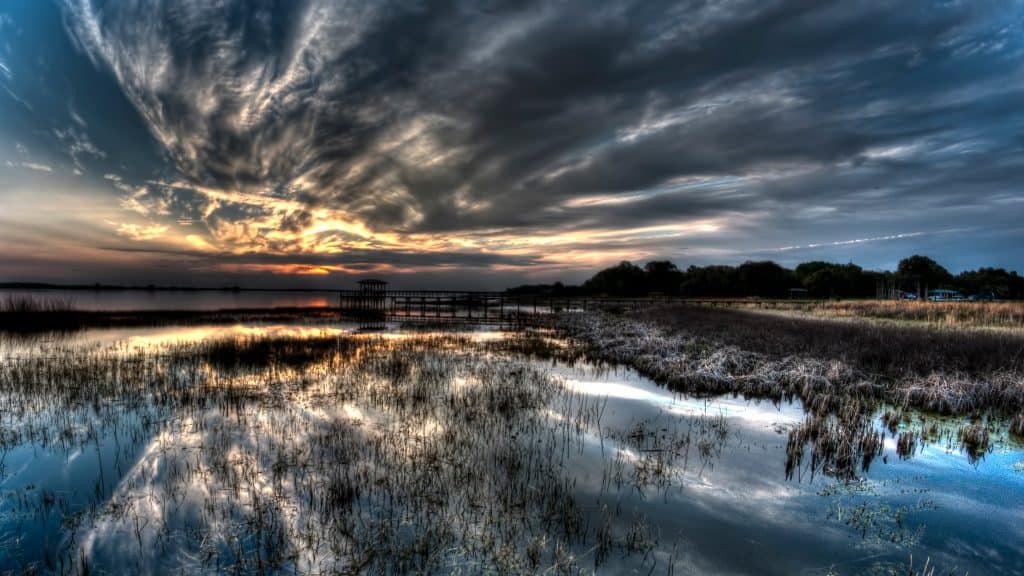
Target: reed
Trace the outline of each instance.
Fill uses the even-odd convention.
[[[18,493],[19,510],[36,518],[55,514],[66,531],[63,546],[47,552],[50,564],[67,573],[101,572],[113,557],[123,569],[258,573],[472,573],[580,572],[584,558],[598,568],[610,558],[636,554],[641,565],[658,539],[644,524],[622,519],[623,530],[586,523],[573,479],[564,473],[589,434],[600,434],[601,399],[576,393],[520,355],[526,348],[538,357],[556,358],[563,348],[541,334],[509,338],[507,347],[458,334],[417,334],[404,338],[323,334],[304,338],[251,337],[135,348],[120,345],[86,349],[58,343],[43,356],[14,356],[0,363],[0,454],[22,445],[65,454],[99,445],[103,438],[118,437],[115,467],[122,471],[116,484],[97,478],[92,498],[84,505],[58,494],[29,490]],[[673,456],[661,455],[636,463],[633,486],[667,485]],[[678,445],[683,440],[658,437],[652,441]],[[617,526],[621,510],[612,510],[608,521]],[[707,432],[686,432],[696,442]]]
[[[67,332],[91,328],[110,328],[209,325],[270,322],[281,323],[332,323],[338,321],[340,311],[336,308],[321,308],[317,307],[295,308],[200,310],[148,310],[126,311],[76,310],[72,301],[61,299],[8,297],[7,302],[0,302],[0,332],[21,333]]]
[[[62,298],[19,296],[9,295],[0,301],[0,331],[6,331],[18,333],[50,331],[67,331],[79,329],[82,325],[82,318],[71,300]]]
[[[788,312],[798,315],[823,318],[862,319],[931,325],[935,327],[962,328],[995,327],[1019,329],[1024,328],[1024,302],[941,302],[894,300],[836,300],[788,302],[784,301],[771,301],[770,310]],[[727,305],[742,309],[765,309],[764,304],[759,302],[732,301]]]
[[[720,310],[691,306],[673,306],[658,308],[636,314],[636,319],[669,332],[687,335],[710,346],[726,345],[776,358],[803,357],[840,362],[863,373],[893,379],[928,376],[935,373],[963,375],[982,378],[1001,373],[1024,374],[1024,334],[1010,332],[938,329],[926,327],[843,322],[814,318],[783,317],[738,310]]]
[[[1024,439],[1024,412],[1022,412],[1013,417],[1010,424],[1010,433],[1018,437],[1019,438]]]
[[[963,417],[990,412],[994,420],[1006,419],[1024,409],[1024,336],[1002,332],[962,332],[898,326],[882,326],[687,306],[671,306],[627,316],[606,313],[562,314],[551,318],[554,326],[594,358],[614,364],[624,364],[677,391],[697,395],[735,394],[777,400],[799,399],[808,413],[805,423],[790,431],[787,476],[796,474],[806,462],[812,475],[818,471],[848,479],[856,477],[881,453],[882,439],[879,428],[895,436],[903,418],[897,414],[911,408]],[[979,432],[960,435],[957,441],[972,460],[984,456],[986,445]],[[902,436],[900,455],[911,455],[922,438],[919,434]],[[876,425],[875,415],[884,404],[895,412]]]
[[[618,428],[602,421],[607,400],[575,391],[544,367],[553,362],[593,359],[631,363],[682,390],[704,393],[723,391],[804,400],[808,418],[789,432],[789,475],[824,474],[850,483],[881,453],[883,434],[900,432],[907,456],[929,436],[915,433],[905,404],[889,405],[884,427],[874,425],[873,413],[889,394],[879,384],[836,361],[778,358],[661,330],[619,316],[565,315],[559,321],[580,323],[568,342],[549,329],[522,331],[497,340],[478,340],[464,333],[417,333],[398,338],[374,335],[320,333],[305,337],[256,336],[135,348],[122,344],[88,348],[58,341],[41,354],[6,356],[0,364],[0,476],[6,454],[26,445],[46,454],[98,454],[116,438],[111,465],[118,479],[88,478],[86,499],[48,490],[21,490],[8,496],[10,513],[51,520],[64,531],[40,563],[64,574],[102,573],[113,557],[120,569],[146,573],[163,570],[190,573],[576,573],[605,571],[613,560],[650,574],[668,541],[645,517],[617,504],[625,492],[646,497],[678,487],[688,471],[700,475],[715,464],[733,433],[725,416],[639,420]],[[602,464],[599,503],[566,472],[595,438],[611,452]],[[968,426],[949,437],[982,456],[991,442],[986,422],[977,432]],[[863,510],[857,528],[878,527],[880,521]],[[887,524],[878,530],[886,537],[912,538]]]

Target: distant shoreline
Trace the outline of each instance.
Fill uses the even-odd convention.
[[[250,323],[281,323],[305,321],[314,322],[332,322],[340,319],[341,309],[334,307],[276,307],[272,308],[248,308],[205,310],[137,310],[119,311],[85,310],[45,311],[18,313],[0,313],[0,335],[5,333],[26,334],[52,332],[71,332],[92,328],[133,328],[171,326],[187,326],[204,324],[215,325]]]
[[[254,288],[232,287],[204,287],[170,286],[144,286],[94,285],[61,285],[57,284],[8,282],[9,283],[0,283],[0,290],[38,290],[71,291],[127,291],[150,292],[284,292],[319,293],[336,293],[344,288],[332,289],[300,288]]]

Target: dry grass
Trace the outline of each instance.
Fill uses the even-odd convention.
[[[61,298],[41,298],[14,296],[9,296],[0,302],[0,313],[5,314],[16,314],[25,315],[43,313],[63,313],[75,311],[72,300]]]
[[[420,334],[399,340],[376,336],[256,337],[158,346],[141,350],[118,347],[85,350],[57,345],[44,356],[14,357],[0,363],[0,471],[7,451],[27,444],[61,453],[94,446],[113,433],[128,447],[114,456],[126,472],[114,485],[97,480],[94,502],[76,511],[64,495],[37,489],[19,494],[18,507],[28,515],[58,515],[67,537],[46,552],[42,572],[101,573],[104,536],[127,546],[114,547],[120,569],[144,573],[161,570],[191,573],[584,573],[583,561],[600,573],[611,559],[628,556],[651,558],[663,535],[643,517],[628,518],[619,506],[604,506],[596,523],[587,521],[592,494],[583,499],[565,472],[589,435],[623,446],[603,463],[600,492],[612,494],[673,486],[689,458],[710,467],[730,433],[725,416],[700,419],[686,429],[639,420],[624,430],[602,425],[603,399],[574,392],[524,357],[575,360],[581,351],[540,331],[525,331],[499,341],[477,341],[463,334]],[[789,473],[820,470],[845,479],[869,465],[881,448],[881,435],[865,417],[879,392],[872,384],[836,362],[777,360],[733,347],[723,351],[703,340],[666,338],[663,334],[630,332],[635,322],[615,325],[623,345],[650,352],[669,341],[682,345],[670,363],[646,355],[635,363],[657,376],[674,376],[679,387],[803,398],[811,415],[791,433]],[[965,428],[960,436],[984,453],[988,429]],[[904,417],[894,412],[885,422],[898,423]],[[909,454],[915,439],[905,438]]]
[[[23,446],[63,454],[98,446],[113,435],[123,447],[116,452],[117,482],[84,478],[86,498],[35,488],[5,493],[26,518],[57,518],[63,536],[57,541],[23,540],[1,552],[20,555],[20,547],[42,547],[42,560],[24,566],[44,572],[86,574],[105,571],[266,574],[287,573],[337,574],[466,573],[580,574],[631,555],[643,573],[649,573],[660,536],[644,522],[629,523],[625,509],[607,508],[602,526],[590,525],[573,476],[564,473],[591,435],[627,433],[600,426],[602,399],[577,392],[521,354],[547,359],[569,353],[542,334],[523,334],[498,342],[476,340],[464,334],[419,334],[399,339],[375,336],[250,337],[143,348],[55,346],[44,355],[17,356],[0,362],[0,478],[6,453]],[[719,424],[698,424],[690,430],[635,437],[651,450],[616,474],[607,462],[605,490],[640,490],[647,486],[668,486],[691,444],[712,454],[724,435]]]
[[[90,328],[143,327],[199,325],[218,325],[244,323],[273,322],[279,323],[298,322],[338,321],[341,311],[336,308],[313,307],[256,309],[193,310],[98,311],[76,309],[71,301],[62,299],[9,297],[6,301],[0,302],[0,333],[21,334],[36,334],[46,332],[68,332]]]
[[[1024,328],[1024,302],[947,302],[880,300],[847,300],[789,303],[782,301],[773,303],[772,309],[785,310],[822,318],[858,318],[904,322],[924,323],[936,326],[957,328],[974,327]],[[746,306],[738,302],[737,307]]]
[[[21,332],[63,331],[79,329],[82,325],[81,315],[75,308],[71,300],[60,298],[45,298],[14,296],[8,296],[0,301],[0,331]]]
[[[1024,335],[1008,332],[973,331],[843,322],[690,306],[669,306],[628,316],[602,313],[559,315],[553,319],[561,331],[578,342],[591,357],[614,364],[627,364],[654,380],[684,393],[714,395],[731,393],[779,400],[800,398],[808,415],[804,423],[790,431],[787,473],[795,474],[809,457],[811,474],[819,470],[836,477],[853,478],[881,453],[882,439],[874,418],[885,404],[898,410],[917,409],[960,416],[991,413],[996,421],[1024,411]],[[988,426],[968,426],[955,440],[972,460],[982,457],[988,449]],[[911,454],[920,438],[904,437],[902,444],[907,455]],[[880,423],[892,427],[895,416]]]
[[[1024,412],[1021,412],[1012,418],[1010,424],[1010,433],[1018,437],[1019,438],[1024,439]]]
[[[708,346],[732,346],[779,360],[797,357],[839,362],[860,374],[886,384],[914,381],[921,385],[947,388],[958,395],[969,392],[978,395],[977,402],[965,409],[995,407],[1013,408],[1024,405],[1024,392],[1021,385],[1024,374],[1024,335],[1008,332],[936,329],[925,327],[839,322],[813,318],[786,317],[735,310],[718,310],[689,306],[672,306],[641,312],[634,318],[672,333],[684,334]],[[986,382],[1000,388],[1017,389],[1018,397],[1004,398],[973,387],[972,383]],[[1011,399],[1012,405],[1002,405]]]

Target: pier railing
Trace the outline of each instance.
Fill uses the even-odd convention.
[[[460,320],[484,323],[499,323],[512,322],[554,312],[602,310],[629,311],[670,304],[690,304],[717,307],[730,307],[740,305],[762,308],[775,308],[806,302],[802,300],[769,300],[703,299],[655,296],[630,298],[618,297],[531,295],[500,292],[470,291],[392,290],[375,292],[352,290],[340,292],[339,305],[342,313],[363,319],[424,320]]]

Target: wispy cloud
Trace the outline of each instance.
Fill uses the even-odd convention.
[[[84,171],[84,158],[89,157],[100,159],[106,158],[106,153],[95,145],[84,131],[77,129],[73,126],[70,126],[65,129],[54,129],[54,134],[58,139],[62,143],[68,147],[67,151],[75,168],[80,172]]]
[[[16,167],[46,173],[52,173],[53,169],[51,166],[39,163],[26,161],[18,162],[7,161],[6,164],[10,167]]]
[[[110,222],[108,223],[116,227],[116,233],[120,236],[128,238],[135,241],[147,241],[154,240],[163,236],[168,230],[167,226],[157,224],[141,225],[129,223],[122,223]]]
[[[327,0],[281,3],[163,0],[142,3],[63,0],[66,32],[97,69],[110,73],[171,163],[158,175],[109,177],[127,221],[140,217],[155,224],[122,230],[124,237],[141,238],[157,225],[167,228],[150,240],[178,243],[168,249],[250,258],[230,264],[240,271],[345,274],[367,264],[444,269],[454,261],[502,270],[569,269],[661,255],[714,254],[739,259],[773,245],[782,253],[880,244],[894,240],[923,242],[962,219],[1006,218],[991,207],[1020,195],[1011,184],[1024,178],[1024,115],[1017,104],[1024,91],[1013,82],[1024,42],[1008,28],[997,4],[942,4],[924,13],[910,6],[866,5],[853,9],[840,0],[739,3],[633,0],[600,6],[574,1],[501,4],[483,8],[474,3],[341,3]],[[69,106],[70,124],[54,132],[80,171],[95,160],[117,160],[95,144],[104,126]]]

